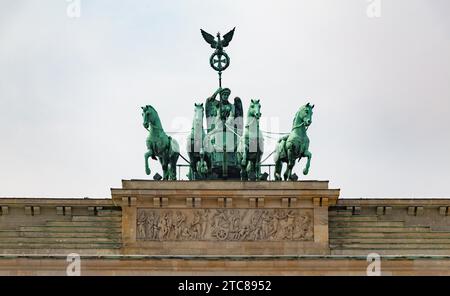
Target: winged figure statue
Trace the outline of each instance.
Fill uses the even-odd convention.
[[[205,111],[207,126],[207,137],[214,142],[219,143],[212,138],[218,137],[222,137],[220,133],[222,132],[223,123],[225,123],[229,136],[233,138],[239,137],[242,135],[243,127],[243,110],[241,98],[235,97],[233,104],[228,100],[231,92],[229,88],[219,88],[211,97],[207,98],[205,106]],[[232,146],[236,146],[238,142],[235,138]],[[218,100],[215,98],[219,96]]]

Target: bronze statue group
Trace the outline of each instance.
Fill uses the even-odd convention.
[[[188,180],[205,180],[218,179],[250,181],[257,181],[262,179],[261,162],[264,151],[264,138],[259,126],[259,122],[262,115],[260,100],[251,100],[246,116],[244,125],[244,116],[241,98],[235,97],[233,104],[228,100],[231,93],[230,88],[222,88],[222,72],[230,65],[230,58],[223,48],[228,46],[234,35],[234,29],[221,37],[219,32],[216,39],[210,34],[201,30],[202,35],[206,42],[215,50],[210,59],[210,65],[219,75],[219,88],[203,103],[195,103],[192,127],[187,140],[187,151],[189,160],[182,156],[189,164]],[[278,181],[282,180],[282,167],[285,162],[287,167],[283,175],[283,180],[296,180],[293,170],[296,161],[306,156],[307,162],[302,174],[308,174],[312,155],[309,151],[309,139],[307,135],[307,130],[311,123],[314,105],[307,103],[296,112],[290,133],[280,138],[273,153],[275,164],[274,180]],[[149,133],[146,141],[145,166],[146,174],[150,176],[149,158],[160,161],[163,172],[162,180],[177,180],[177,162],[180,156],[179,144],[164,131],[157,111],[152,106],[148,105],[142,108],[143,126]],[[206,129],[204,125],[204,118],[206,114]]]

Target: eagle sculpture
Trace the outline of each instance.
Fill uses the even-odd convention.
[[[204,39],[207,43],[211,45],[211,48],[215,49],[218,51],[222,51],[223,49],[224,48],[228,46],[232,39],[234,34],[235,28],[232,29],[232,30],[223,36],[223,39],[221,39],[220,33],[217,33],[217,39],[212,35],[201,29],[201,33]]]

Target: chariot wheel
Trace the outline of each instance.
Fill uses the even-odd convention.
[[[228,236],[228,232],[226,230],[222,229],[221,229],[217,231],[216,237],[220,240],[226,240],[226,239]]]

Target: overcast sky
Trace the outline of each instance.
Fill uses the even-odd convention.
[[[81,0],[81,15],[76,19],[76,8],[67,10],[70,3],[64,0],[0,0],[0,197],[110,197],[110,187],[119,187],[121,179],[146,178],[144,167],[145,140],[147,133],[142,126],[140,106],[151,104],[156,108],[167,131],[189,131],[195,102],[202,102],[217,89],[217,76],[208,63],[211,50],[201,37],[199,29],[224,33],[236,25],[235,37],[227,51],[233,60],[223,76],[224,85],[232,89],[232,97],[240,95],[247,110],[250,99],[261,99],[263,119],[266,129],[276,132],[289,132],[295,111],[308,101],[315,104],[313,123],[308,131],[313,155],[310,173],[306,179],[329,180],[331,187],[340,188],[342,197],[450,197],[450,2],[446,0],[381,0],[381,16],[374,10],[367,14],[369,2],[365,0],[253,1],[207,1]],[[152,173],[160,171],[159,164],[151,161]],[[272,151],[273,140],[268,139],[266,155]],[[176,138],[183,144],[185,135],[177,134]],[[304,162],[295,168],[299,176]]]

